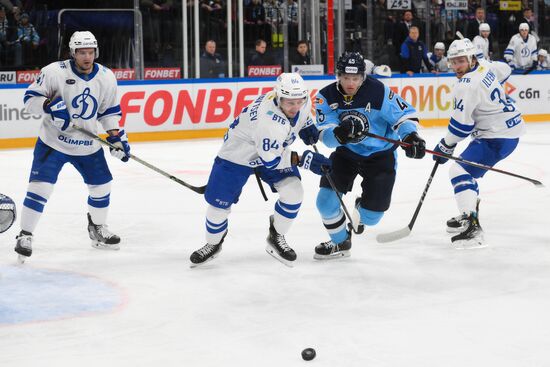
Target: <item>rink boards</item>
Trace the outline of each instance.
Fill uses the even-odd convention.
[[[233,78],[231,79],[203,79],[160,81],[120,81],[118,90],[120,103],[123,114],[120,124],[128,133],[131,141],[150,141],[218,137],[222,136],[229,125],[240,111],[257,96],[272,89],[275,83],[275,78]],[[451,74],[435,76],[431,74],[419,74],[412,77],[405,76],[379,79],[419,110],[422,126],[446,126],[452,109],[451,90],[457,79]],[[31,147],[35,142],[41,120],[40,116],[27,114],[23,107],[23,96],[27,85],[0,85],[0,148]],[[547,106],[550,99],[550,72],[533,72],[527,75],[513,75],[505,82],[504,87],[507,94],[516,101],[527,122],[550,121],[550,110]],[[313,97],[322,88],[335,80],[334,76],[321,76],[319,77],[306,77],[306,82]]]

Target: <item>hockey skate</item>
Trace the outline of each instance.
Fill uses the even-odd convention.
[[[356,231],[353,227],[352,223],[348,223],[348,228],[351,232],[352,230],[357,234],[363,234],[365,225],[361,223],[361,218],[359,210],[360,203],[361,199],[360,197],[356,197],[355,202],[355,204],[352,216],[353,224],[354,222],[357,226],[357,227]]]
[[[98,249],[115,250],[119,250],[120,237],[112,233],[107,229],[107,225],[98,225],[94,224],[89,213],[87,214],[88,220],[88,228],[89,236],[92,241],[91,246]]]
[[[190,267],[193,268],[204,264],[212,260],[218,256],[222,249],[222,244],[226,235],[227,235],[227,230],[218,244],[207,244],[201,248],[191,254],[190,259],[191,263]]]
[[[297,257],[295,252],[287,243],[283,235],[279,234],[274,227],[273,223],[274,221],[274,216],[270,215],[270,221],[269,234],[267,240],[266,252],[278,260],[285,265],[289,267],[293,267],[293,261],[295,261]]]
[[[30,233],[25,231],[21,231],[19,235],[16,238],[16,245],[14,249],[17,254],[18,252],[18,261],[20,264],[24,263],[26,259],[32,255],[32,247],[33,235]]]
[[[457,233],[462,232],[467,228],[468,224],[468,223],[467,219],[468,215],[464,214],[461,215],[450,219],[446,222],[447,226],[447,232],[450,233]],[[476,211],[479,215],[479,208],[480,200],[478,197],[476,205]]]
[[[347,237],[342,243],[336,244],[331,240],[322,243],[316,246],[315,249],[314,259],[321,260],[328,260],[346,257],[350,257],[350,250],[352,245],[351,240],[351,231],[349,231]]]
[[[469,249],[482,248],[487,246],[484,240],[483,231],[480,225],[477,217],[477,213],[473,212],[470,215],[466,216],[465,220],[467,223],[466,229],[459,234],[452,237],[451,240],[452,244],[455,249]]]

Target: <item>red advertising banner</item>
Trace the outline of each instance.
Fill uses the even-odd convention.
[[[135,70],[133,69],[128,68],[124,68],[122,69],[112,69],[113,72],[117,80],[131,80],[135,79]]]
[[[24,83],[29,84],[34,82],[37,78],[40,72],[40,70],[29,70],[27,71],[17,71],[17,83]]]
[[[179,67],[170,67],[168,68],[145,68],[144,73],[144,79],[152,79],[156,80],[161,79],[181,79],[181,71]]]
[[[253,76],[259,77],[266,76],[277,76],[282,73],[282,67],[279,65],[267,65],[263,66],[248,66],[248,76],[254,77]]]

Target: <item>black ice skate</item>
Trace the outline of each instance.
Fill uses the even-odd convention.
[[[461,215],[450,219],[446,222],[447,226],[447,232],[450,233],[457,233],[462,232],[467,228],[468,224],[468,223],[467,219],[468,215],[464,214]],[[479,216],[479,208],[480,200],[478,197],[476,205],[476,211]]]
[[[107,229],[107,225],[98,225],[94,224],[89,213],[87,214],[88,220],[88,228],[89,236],[92,241],[91,245],[95,248],[100,249],[115,250],[119,250],[120,237],[112,233]]]
[[[342,243],[336,244],[331,240],[322,243],[316,246],[315,249],[314,259],[321,260],[328,260],[351,256],[350,251],[352,245],[351,240],[351,231],[349,231],[347,237]]]
[[[274,221],[274,216],[270,215],[270,221],[269,234],[267,240],[266,252],[278,260],[285,265],[289,267],[293,266],[292,262],[296,260],[297,256],[295,252],[287,243],[283,235],[279,234],[274,227],[273,223]]]
[[[33,237],[32,233],[27,232],[22,230],[16,238],[16,245],[14,249],[17,254],[18,252],[18,261],[23,264],[25,260],[32,255],[32,245]]]
[[[467,249],[482,248],[487,246],[484,240],[483,231],[480,225],[477,217],[477,213],[473,212],[470,215],[466,216],[465,220],[467,223],[466,229],[459,234],[452,237],[451,240],[452,244],[455,249]]]
[[[218,244],[207,244],[201,248],[191,254],[190,261],[193,263],[189,266],[192,268],[202,265],[212,260],[218,256],[222,249],[222,244],[226,235],[227,235],[227,230]]]

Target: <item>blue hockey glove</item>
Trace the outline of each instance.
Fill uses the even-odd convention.
[[[417,133],[413,131],[402,139],[403,142],[411,144],[406,147],[402,147],[405,151],[407,157],[417,159],[422,159],[425,155],[425,142]]]
[[[447,155],[452,155],[457,144],[451,145],[446,144],[445,140],[443,137],[434,150],[434,152],[441,153]],[[439,164],[443,164],[447,162],[449,158],[440,157],[442,156],[433,155],[433,160],[438,162]]]
[[[49,103],[44,105],[44,112],[51,114],[52,124],[62,131],[64,131],[68,128],[70,121],[70,115],[68,111],[65,103],[60,96]]]
[[[110,148],[111,155],[125,162],[129,161],[130,153],[130,146],[128,142],[127,136],[124,130],[119,130],[118,134],[113,136],[108,136],[106,140],[117,147],[118,149]]]
[[[317,142],[319,138],[319,132],[316,126],[312,124],[312,125],[309,126],[300,130],[299,132],[299,136],[303,141],[306,145],[311,145],[317,143]]]
[[[343,145],[352,142],[356,142],[361,141],[364,137],[364,133],[368,132],[368,126],[365,122],[358,118],[348,118],[342,121],[341,121],[339,125],[333,130],[335,137],[339,143]]]
[[[332,161],[321,154],[309,150],[303,151],[303,153],[300,161],[298,165],[304,168],[309,170],[318,175],[322,175],[322,174],[330,172],[331,167],[332,165]],[[325,172],[322,171],[325,170]]]

